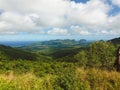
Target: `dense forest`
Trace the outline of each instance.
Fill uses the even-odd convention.
[[[43,41],[20,47],[12,47],[8,46],[0,45],[0,90],[120,90],[120,73],[116,71],[114,65],[116,58],[116,54],[117,50],[120,45],[119,40],[119,38],[118,38],[106,41],[101,40],[93,42],[94,41],[88,41],[84,39],[82,39],[78,41],[66,39],[67,40],[62,40],[58,39],[58,40]]]

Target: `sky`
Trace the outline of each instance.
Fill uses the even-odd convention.
[[[120,37],[120,0],[0,0],[0,41],[35,41],[35,40],[39,41],[55,39],[73,39],[80,40],[78,39],[97,40],[102,40],[100,39],[106,40],[118,37]]]

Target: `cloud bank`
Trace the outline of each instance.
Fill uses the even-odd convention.
[[[19,34],[24,33],[41,34],[60,35],[119,35],[120,33],[120,14],[118,11],[116,15],[113,15],[115,16],[109,14],[109,13],[115,5],[118,7],[120,7],[120,0],[110,0],[112,4],[106,3],[108,1],[104,0],[90,0],[85,3],[80,2],[78,3],[68,0],[0,0],[0,34]]]

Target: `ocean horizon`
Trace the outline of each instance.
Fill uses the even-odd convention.
[[[38,41],[0,41],[0,45],[4,45],[14,47],[19,47],[31,44],[36,42],[40,42]]]

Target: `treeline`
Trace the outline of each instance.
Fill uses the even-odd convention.
[[[79,66],[90,67],[105,69],[112,69],[114,65],[116,57],[117,47],[115,47],[112,43],[108,42],[100,41],[99,42],[95,42],[89,46],[89,47],[84,50],[79,51],[79,53],[77,53],[74,57],[77,62]]]

